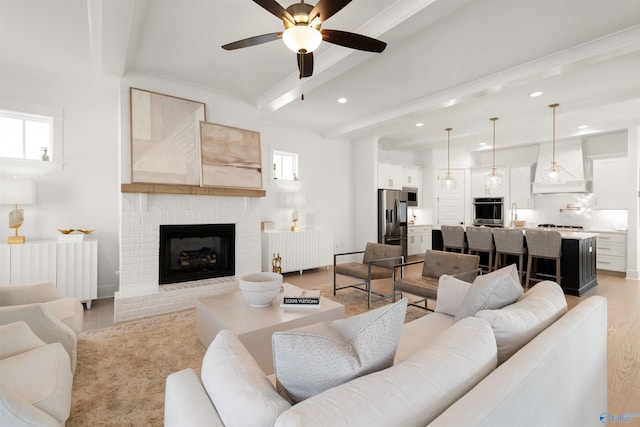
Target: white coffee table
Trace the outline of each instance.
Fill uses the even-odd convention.
[[[205,298],[198,299],[196,303],[196,333],[198,338],[206,348],[220,330],[229,329],[236,333],[239,339],[249,351],[266,374],[273,374],[272,336],[274,332],[288,330],[321,322],[340,319],[344,318],[344,306],[327,298],[322,297],[319,309],[304,309],[292,310],[279,308],[282,298],[282,291],[270,307],[264,308],[251,308],[238,289],[227,293]],[[290,284],[284,282],[283,287],[295,287]]]

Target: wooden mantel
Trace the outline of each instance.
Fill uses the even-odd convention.
[[[262,189],[230,188],[226,187],[203,187],[191,185],[158,184],[148,183],[134,183],[132,184],[121,184],[121,192],[126,193],[149,193],[170,194],[193,195],[228,196],[266,197],[266,191]]]

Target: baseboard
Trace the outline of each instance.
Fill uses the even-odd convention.
[[[100,285],[97,290],[97,297],[98,299],[109,298],[113,298],[115,294],[119,289],[119,286],[116,284],[108,284],[106,285]]]

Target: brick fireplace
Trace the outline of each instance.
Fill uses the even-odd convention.
[[[234,275],[160,285],[159,269],[160,225],[229,224],[235,225],[235,275],[239,275],[261,270],[260,197],[245,197],[132,193],[121,193],[120,255],[119,290],[114,297],[114,317],[117,322],[181,310],[195,306],[196,299],[225,292],[238,285]]]

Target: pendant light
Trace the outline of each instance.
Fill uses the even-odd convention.
[[[557,102],[548,106],[553,109],[552,136],[552,158],[551,167],[545,170],[544,177],[544,182],[548,184],[561,184],[566,182],[564,171],[558,165],[555,158],[555,150],[556,128],[556,109],[559,105]]]
[[[450,169],[450,133],[453,128],[448,128],[444,130],[448,131],[447,132],[447,146],[448,150],[447,157],[447,173],[443,178],[441,182],[441,188],[447,190],[452,190],[456,189],[457,185],[456,178],[451,174]]]
[[[491,170],[485,177],[485,188],[497,188],[502,186],[503,182],[503,176],[497,172],[495,163],[496,149],[495,140],[496,126],[497,116],[490,119],[493,123],[493,154],[492,166]]]

